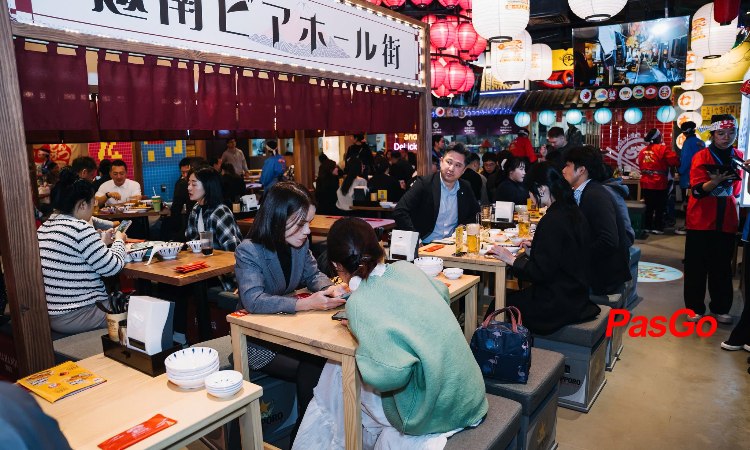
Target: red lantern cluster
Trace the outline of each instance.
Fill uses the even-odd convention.
[[[468,65],[464,65],[457,60],[448,62],[444,67],[440,60],[431,62],[431,73],[432,91],[434,95],[440,97],[467,92],[474,86],[475,78],[473,70]]]
[[[474,61],[486,50],[487,40],[480,36],[476,32],[471,21],[459,16],[448,16],[444,19],[439,19],[433,15],[429,15],[422,18],[423,22],[430,24],[431,82],[433,94],[439,97],[466,92],[472,89],[475,81],[474,71],[465,63],[469,61]],[[439,0],[442,5],[452,7],[458,5],[462,8],[464,15],[472,6],[470,0]]]

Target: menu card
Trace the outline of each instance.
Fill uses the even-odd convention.
[[[47,370],[39,372],[19,380],[18,384],[35,393],[51,403],[105,382],[106,380],[93,374],[75,363],[69,361]]]

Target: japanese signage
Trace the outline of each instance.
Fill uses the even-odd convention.
[[[382,80],[422,86],[419,65],[420,29],[409,24],[376,14],[365,9],[331,0],[27,0],[23,2],[10,2],[11,19],[21,22],[95,35],[117,38],[293,65],[352,75],[359,75],[367,79]]]
[[[713,115],[717,115],[730,114],[737,117],[740,108],[740,104],[727,104],[723,105],[706,105],[701,107],[701,115],[704,121],[710,121]]]

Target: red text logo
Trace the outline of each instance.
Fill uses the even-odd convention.
[[[690,317],[694,317],[695,313],[689,309],[680,309],[673,314],[667,324],[667,318],[663,316],[655,316],[650,321],[644,316],[634,316],[632,320],[632,325],[627,333],[632,337],[643,337],[647,336],[656,337],[660,337],[666,334],[668,328],[670,333],[674,336],[679,337],[685,337],[691,335],[694,331],[701,337],[709,337],[717,330],[717,322],[713,317],[707,316],[700,319],[697,323],[691,322],[682,322],[682,325],[688,329],[685,331],[678,331],[676,327],[678,315],[686,314]],[[630,322],[631,316],[630,312],[624,309],[612,309],[610,312],[607,325],[606,336],[611,338],[613,329],[616,327],[625,326]],[[703,324],[707,322],[710,324],[710,329],[706,332],[703,331]],[[622,316],[621,320],[617,320],[617,315]]]

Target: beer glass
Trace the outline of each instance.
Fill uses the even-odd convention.
[[[468,255],[474,257],[479,257],[479,252],[481,239],[480,238],[480,224],[474,223],[476,224],[467,224],[467,239]]]

